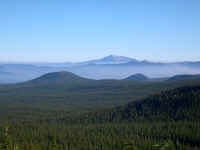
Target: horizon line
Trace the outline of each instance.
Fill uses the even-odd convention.
[[[38,60],[34,61],[35,60],[28,61],[24,60],[26,61],[13,60],[15,61],[10,60],[12,61],[0,61],[0,63],[7,63],[11,64],[10,63],[16,64],[25,63],[23,64],[39,63],[60,63],[58,64],[63,63],[72,63],[72,64],[76,63],[80,63],[89,61],[102,59],[107,57],[112,56],[125,57],[137,60],[138,61],[145,61],[159,63],[172,63],[187,62],[200,62],[200,60],[196,58],[197,59],[189,60],[170,60],[168,61],[164,60],[166,61],[162,60],[152,60],[144,59],[140,59],[133,57],[121,55],[117,55],[112,54],[108,55],[105,55],[107,56],[94,58],[84,60],[74,61],[76,60],[72,61],[73,60],[69,61],[48,61],[50,60],[46,61],[36,61]]]

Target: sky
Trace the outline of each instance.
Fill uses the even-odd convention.
[[[83,61],[103,57],[112,54],[132,57],[140,60],[165,61],[181,61],[188,60],[193,61],[200,60],[200,0],[27,0],[0,0],[0,61],[8,62],[14,62],[18,61],[23,62],[54,62]]]

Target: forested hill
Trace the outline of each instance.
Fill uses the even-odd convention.
[[[111,110],[102,111],[102,112],[91,113],[87,115],[81,117],[81,121],[88,122],[99,122],[97,123],[106,122],[111,122],[142,121],[196,121],[200,120],[200,85],[198,86],[187,86],[166,91],[162,92],[159,94],[153,95],[146,98],[140,101],[138,101],[132,102],[126,105],[115,108]]]
[[[40,85],[49,84],[47,85],[54,84],[52,85],[63,84],[68,84],[73,83],[71,84],[78,83],[92,81],[92,80],[81,77],[70,72],[62,71],[60,72],[58,72],[48,73],[38,78],[34,79],[30,81],[24,82],[24,84]]]
[[[199,74],[197,75],[176,75],[168,79],[168,81],[176,81],[187,80],[191,80],[194,79],[192,80],[199,79],[200,79],[200,75]]]
[[[139,74],[135,74],[124,79],[127,80],[131,80],[140,81],[144,81],[148,80],[148,77],[144,76],[146,75],[141,74],[137,73]]]

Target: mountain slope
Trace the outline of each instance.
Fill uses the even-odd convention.
[[[121,56],[114,55],[110,55],[101,59],[100,60],[100,61],[109,62],[114,62],[118,63],[122,62],[124,63],[127,62],[125,63],[133,61],[137,61],[137,60],[132,58]]]
[[[168,79],[168,81],[178,81],[183,80],[196,79],[200,79],[200,75],[176,75]]]
[[[103,58],[95,60],[87,61],[88,62],[83,62],[83,64],[122,64],[132,62],[137,62],[137,60],[132,58],[121,56],[114,55],[110,55],[108,56],[107,56]]]
[[[86,81],[84,82],[90,81],[89,79],[83,78],[76,75],[70,72],[62,71],[63,72],[58,72],[48,73],[40,77],[27,82],[25,83],[28,84],[41,84],[39,85],[46,84],[62,84],[77,83],[82,82]]]
[[[200,121],[200,84],[197,86],[187,86],[166,91],[148,97],[140,101],[135,101],[123,106],[118,107],[113,109],[101,111],[102,112],[91,113],[80,117],[82,122],[106,122],[139,121],[182,121],[186,120],[191,121]]]
[[[140,81],[144,81],[148,80],[148,77],[144,76],[146,75],[141,74],[137,73],[139,74],[135,74],[124,79],[127,80],[131,80]]]

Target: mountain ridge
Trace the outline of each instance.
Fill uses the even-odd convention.
[[[99,59],[82,62],[72,63],[30,63],[26,64],[26,63],[22,64],[16,63],[17,64],[9,63],[0,63],[0,72],[6,72],[11,73],[9,77],[5,76],[0,76],[0,83],[17,83],[27,81],[38,77],[46,73],[64,71],[72,72],[78,75],[87,78],[100,80],[98,79],[123,79],[131,75],[138,73],[144,74],[150,78],[163,78],[173,76],[177,74],[200,74],[199,65],[200,67],[200,62],[183,62],[171,63],[153,62],[145,60],[141,61],[142,60],[137,60],[133,58],[121,56],[114,55],[110,55]]]
[[[185,80],[194,79],[198,79],[199,78],[200,80],[200,74],[193,74],[195,75],[187,74],[179,74],[181,75],[176,75],[171,77],[166,80],[169,81],[178,81]]]

